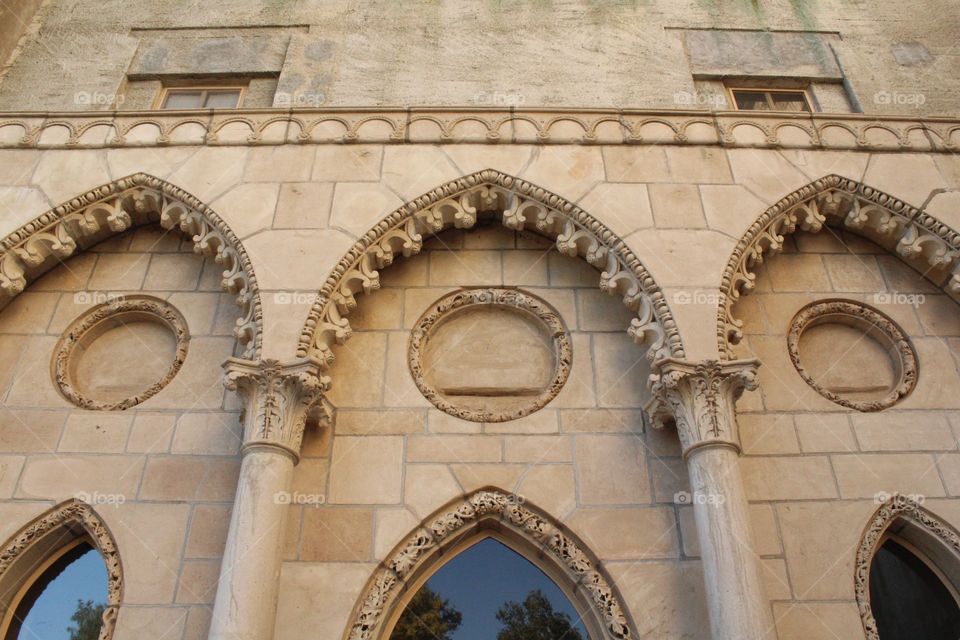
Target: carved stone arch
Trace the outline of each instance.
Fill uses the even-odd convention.
[[[893,493],[876,511],[866,526],[856,553],[854,580],[856,599],[867,640],[880,640],[870,601],[870,571],[873,558],[888,532],[893,532],[905,539],[937,565],[937,570],[951,582],[954,590],[960,588],[960,534],[951,526],[908,496]]]
[[[684,357],[682,340],[664,294],[639,259],[615,233],[577,206],[538,186],[492,169],[488,169],[449,182],[405,204],[388,215],[363,236],[339,261],[322,287],[310,311],[298,344],[298,356],[315,356],[327,369],[333,360],[332,345],[344,343],[352,334],[347,315],[356,307],[356,295],[379,289],[379,270],[392,264],[396,256],[410,257],[421,251],[424,235],[434,235],[450,228],[464,229],[474,227],[479,215],[490,215],[500,220],[507,229],[535,232],[555,241],[559,253],[582,258],[600,270],[599,285],[603,291],[622,296],[625,304],[637,314],[627,331],[636,342],[648,345],[648,358]]]
[[[262,337],[261,322],[262,316],[258,285],[250,260],[240,241],[226,223],[210,208],[184,190],[153,176],[138,173],[101,186],[78,196],[40,215],[0,240],[0,308],[5,306],[32,282],[67,258],[109,237],[146,223],[158,223],[165,229],[177,228],[192,238],[195,252],[212,258],[224,268],[222,282],[224,290],[235,295],[240,314],[234,333],[243,348],[243,358],[254,359],[259,356]]]
[[[344,640],[383,640],[409,600],[434,571],[442,558],[454,555],[484,538],[493,537],[505,543],[548,574],[568,596],[580,612],[591,636],[599,640],[623,640],[639,637],[622,604],[622,598],[601,567],[599,562],[577,538],[549,515],[514,494],[494,488],[485,488],[474,492],[447,505],[428,518],[393,550],[374,572],[352,613],[344,635]]]
[[[34,576],[36,568],[65,545],[82,538],[99,552],[106,566],[108,581],[108,593],[99,640],[108,640],[112,638],[120,605],[123,597],[123,572],[120,557],[114,537],[105,523],[91,506],[79,500],[69,500],[59,504],[37,517],[11,537],[0,550],[0,617],[5,618],[21,587]]]
[[[719,352],[727,358],[734,358],[732,347],[742,339],[742,322],[734,317],[732,309],[741,296],[752,291],[755,285],[755,267],[782,249],[785,237],[799,230],[817,233],[829,224],[863,236],[894,253],[940,287],[955,300],[960,300],[960,234],[932,215],[885,193],[854,180],[835,175],[828,175],[793,192],[769,208],[754,221],[735,247],[723,273],[717,323]]]

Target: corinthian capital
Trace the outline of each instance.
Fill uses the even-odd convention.
[[[312,359],[297,360],[291,363],[281,363],[275,360],[251,361],[231,357],[223,366],[226,371],[224,384],[228,389],[238,391],[244,403],[244,450],[260,445],[279,447],[291,454],[295,460],[299,460],[299,453],[305,427],[308,419],[329,419],[331,415],[330,407],[322,395],[329,385],[327,380],[319,375],[320,362]]]
[[[740,452],[739,433],[734,404],[746,389],[753,390],[757,385],[757,368],[760,362],[756,359],[719,362],[714,360],[691,362],[670,358],[655,362],[656,373],[651,376],[651,388],[653,399],[649,410],[656,426],[662,426],[664,418],[674,418],[685,458],[695,448],[711,445],[731,446]]]

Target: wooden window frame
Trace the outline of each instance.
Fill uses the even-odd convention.
[[[227,91],[239,91],[237,105],[232,109],[238,109],[242,108],[249,84],[232,83],[216,84],[212,83],[196,84],[185,83],[181,84],[172,84],[168,86],[163,86],[156,98],[153,105],[153,110],[169,110],[164,107],[170,94],[180,92],[201,92],[201,103],[206,101],[207,96],[210,92]],[[212,108],[200,106],[194,109],[185,110],[207,110]],[[185,109],[168,109],[173,112]]]
[[[781,88],[765,86],[761,87],[739,86],[725,86],[727,98],[733,110],[737,111],[752,112],[764,112],[759,110],[743,109],[739,108],[736,101],[735,92],[742,92],[761,93],[765,94],[770,112],[783,112],[773,108],[774,104],[772,97],[772,93],[780,93],[799,94],[803,96],[807,109],[800,112],[789,112],[792,113],[814,113],[814,102],[809,87],[801,88]]]

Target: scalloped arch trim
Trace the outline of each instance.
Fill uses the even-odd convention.
[[[600,271],[599,286],[604,292],[621,296],[627,306],[637,314],[627,331],[635,341],[649,346],[648,357],[655,360],[664,357],[685,357],[678,328],[664,295],[648,270],[620,238],[598,220],[568,201],[533,184],[494,170],[487,169],[449,182],[399,207],[374,226],[341,258],[320,290],[301,333],[298,351],[300,357],[314,356],[327,368],[333,361],[333,345],[344,343],[352,335],[347,315],[356,307],[356,295],[380,288],[379,270],[392,264],[396,256],[410,257],[420,252],[424,236],[437,234],[449,228],[466,229],[475,225],[480,214],[497,216],[504,226],[515,231],[532,231],[554,240],[559,253],[584,259]]]
[[[189,193],[162,180],[146,174],[138,173],[101,186],[78,196],[40,215],[0,240],[0,308],[5,306],[32,282],[67,258],[107,238],[142,224],[157,222],[165,229],[177,228],[192,238],[195,252],[210,257],[224,267],[222,285],[224,290],[234,295],[241,314],[233,333],[244,348],[244,357],[254,359],[260,354],[262,314],[258,286],[249,258],[240,241],[226,223],[211,209]]]
[[[865,237],[888,249],[919,270],[929,279],[937,283],[955,300],[960,300],[960,234],[933,216],[894,197],[854,180],[835,175],[828,175],[793,192],[772,206],[756,219],[737,244],[723,273],[717,323],[718,350],[728,358],[734,358],[732,347],[742,339],[742,322],[734,316],[732,309],[741,296],[753,290],[756,278],[754,269],[766,259],[778,253],[783,247],[785,237],[799,230],[819,232],[827,222]]]

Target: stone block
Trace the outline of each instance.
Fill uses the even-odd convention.
[[[926,412],[921,419],[915,412],[900,412],[887,410],[881,413],[855,413],[851,415],[854,432],[862,451],[908,451],[912,450],[935,451],[948,451],[956,449],[957,444],[945,414]]]
[[[344,436],[335,438],[331,457],[328,504],[398,504],[401,500],[403,453],[403,438],[395,436]]]
[[[412,435],[407,438],[407,445],[406,454],[408,462],[451,462],[460,463],[483,462],[500,462],[502,458],[502,438],[498,436],[472,435]]]
[[[63,452],[98,453],[119,453],[124,451],[133,416],[121,413],[89,412],[77,410],[70,413],[58,449]]]
[[[573,466],[564,464],[541,464],[531,466],[524,475],[518,484],[516,492],[520,500],[530,503],[546,512],[558,520],[565,520],[568,514],[576,508],[576,492]]]
[[[304,182],[310,180],[312,166],[316,152],[311,146],[279,145],[251,148],[248,153],[243,178],[245,182]]]
[[[232,509],[231,505],[198,504],[194,507],[190,522],[185,551],[185,557],[192,558],[218,559],[222,556],[227,536]]]
[[[304,509],[303,517],[302,538],[300,544],[300,560],[306,562],[364,562],[370,559],[373,541],[373,511],[368,509],[338,508],[311,508]]]
[[[383,157],[383,147],[372,145],[349,145],[345,146],[331,145],[318,145],[312,171],[312,181],[317,182],[351,182],[376,181],[380,179],[381,166]]]
[[[406,466],[404,485],[404,503],[414,514],[424,519],[459,496],[462,492],[460,485],[454,478],[450,470],[446,465],[432,464],[411,464]]]
[[[273,228],[322,228],[328,225],[333,196],[334,185],[329,183],[301,182],[299,183],[285,183],[280,186],[279,196],[273,221]]]
[[[924,454],[880,454],[834,455],[832,459],[840,492],[841,498],[863,498],[874,499],[879,494],[887,494],[898,492],[909,495],[919,495],[927,497],[943,497],[945,493],[937,470],[935,456]]]
[[[183,563],[180,574],[175,602],[186,604],[213,604],[215,598],[221,563],[217,560],[188,560]]]
[[[831,498],[837,497],[837,490],[829,460],[826,456],[776,457],[749,456],[741,459],[739,465],[742,473],[748,499],[761,501],[770,500],[795,500]]]
[[[832,413],[810,412],[812,413],[796,414],[794,418],[802,451],[806,453],[839,452],[850,452],[858,450],[858,446],[851,430],[847,414],[841,413]]]
[[[171,456],[169,457],[151,457],[147,462],[139,492],[140,499],[150,501],[213,501],[217,502],[232,501],[235,493],[240,464],[239,459],[229,458],[216,458],[208,456]]]
[[[698,188],[696,184],[650,184],[649,190],[655,224],[659,228],[682,228],[689,229],[706,227],[706,222]]]
[[[578,509],[567,521],[568,526],[604,561],[668,558],[678,557],[678,538],[677,527],[672,508],[660,507],[644,508],[598,509]]]
[[[649,503],[651,498],[644,445],[641,439],[632,435],[578,435],[576,439],[576,464],[580,503],[584,505],[608,505]]]

